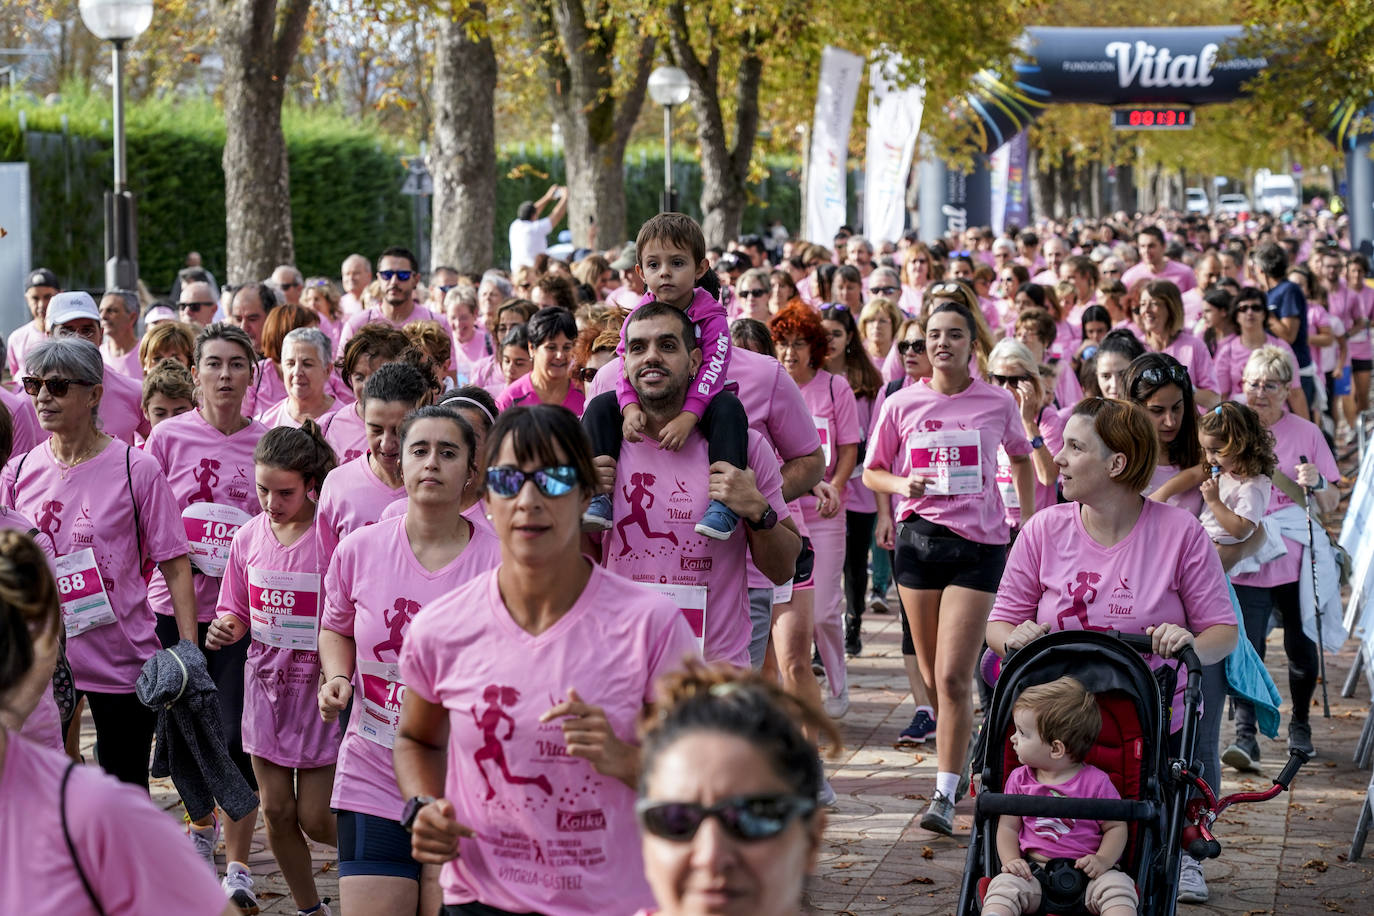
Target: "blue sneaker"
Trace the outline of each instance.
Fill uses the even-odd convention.
[[[612,527],[613,519],[613,502],[610,494],[597,494],[591,500],[588,508],[582,518],[582,531],[603,531],[608,530]]]
[[[927,740],[936,730],[936,721],[933,715],[933,710],[927,706],[919,706],[916,711],[911,722],[900,734],[896,744],[900,746],[912,746],[924,744]]]
[[[695,527],[695,533],[718,540],[728,540],[733,534],[739,522],[739,516],[722,503],[712,499],[702,519]]]

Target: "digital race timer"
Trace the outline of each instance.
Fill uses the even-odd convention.
[[[1194,111],[1189,108],[1167,107],[1133,107],[1114,109],[1112,115],[1114,129],[1191,129],[1194,125]]]

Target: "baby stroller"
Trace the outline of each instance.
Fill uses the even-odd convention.
[[[1201,663],[1190,648],[1180,656],[1181,669],[1187,669],[1180,758],[1169,757],[1168,708],[1176,683],[1172,666],[1153,671],[1139,654],[1152,648],[1147,636],[1098,631],[1060,631],[1041,637],[1004,659],[984,725],[987,741],[959,905],[958,916],[977,916],[988,882],[1002,869],[996,850],[997,817],[1030,815],[1126,821],[1129,839],[1118,867],[1136,882],[1140,914],[1175,914],[1181,852],[1185,850],[1198,860],[1219,856],[1221,847],[1209,830],[1217,815],[1233,803],[1268,800],[1284,790],[1307,757],[1295,751],[1269,790],[1217,799],[1199,776],[1195,753],[1201,696]],[[1012,708],[1022,689],[1070,674],[1097,696],[1102,722],[1101,734],[1086,761],[1106,772],[1121,795],[1121,800],[1028,797],[999,793],[1005,779],[1019,763],[1009,741],[1014,728]],[[1088,913],[1081,902],[1086,881],[1069,860],[1056,860],[1045,867],[1041,913],[1068,916]],[[1190,789],[1197,789],[1198,797],[1189,800]]]

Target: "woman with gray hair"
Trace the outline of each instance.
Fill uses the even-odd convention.
[[[22,388],[32,398],[40,425],[51,435],[47,441],[11,459],[0,478],[4,502],[30,518],[53,542],[68,654],[76,689],[87,697],[95,724],[101,767],[120,780],[147,788],[151,742],[157,716],[134,695],[134,684],[145,661],[161,648],[155,629],[155,615],[147,599],[147,580],[156,565],[166,581],[179,637],[195,642],[197,613],[186,539],[172,491],[155,459],[101,432],[98,416],[105,370],[99,348],[84,339],[59,339],[40,343],[27,353]]]
[[[477,292],[477,311],[479,328],[486,332],[489,341],[495,335],[497,312],[502,304],[516,295],[515,289],[508,277],[499,270],[491,269],[483,273]]]
[[[326,433],[334,415],[343,404],[327,390],[331,368],[331,348],[329,338],[317,328],[304,327],[291,330],[283,340],[281,351],[281,369],[287,392],[286,399],[259,414],[257,419],[270,429],[279,426],[300,427],[306,419],[315,420]]]

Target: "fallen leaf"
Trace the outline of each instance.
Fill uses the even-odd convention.
[[[923,846],[921,854],[923,858],[928,860],[933,858],[934,854],[933,849],[928,846]]]
[[[1307,869],[1313,869],[1319,872],[1324,872],[1328,869],[1328,865],[1324,860],[1318,859],[1311,859],[1303,864],[1302,868]]]
[[[905,884],[931,885],[934,883],[934,879],[926,876],[918,876],[902,883]]]

